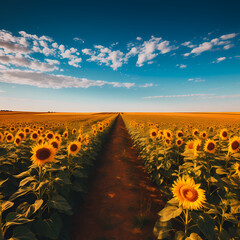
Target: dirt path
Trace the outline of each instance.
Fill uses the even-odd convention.
[[[85,202],[84,206],[75,213],[72,234],[72,240],[147,240],[154,239],[152,233],[153,227],[156,220],[158,211],[162,208],[163,204],[161,200],[161,193],[151,182],[146,173],[140,159],[138,159],[136,151],[133,148],[128,132],[121,117],[119,116],[99,162],[94,178],[90,186],[90,190]]]

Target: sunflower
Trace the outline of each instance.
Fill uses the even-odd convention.
[[[200,134],[200,137],[203,139],[207,139],[208,136],[206,131],[202,131]]]
[[[15,127],[13,126],[11,126],[10,129],[11,132],[14,132],[15,131]]]
[[[44,138],[42,137],[41,136],[38,140],[38,144],[40,144],[44,143]]]
[[[20,140],[24,140],[26,137],[26,135],[24,131],[20,131],[16,134],[22,139]]]
[[[52,145],[48,143],[40,144],[36,145],[32,148],[32,152],[33,154],[31,158],[32,162],[36,165],[38,165],[42,166],[46,163],[48,162],[52,162],[54,159],[56,152],[56,151]]]
[[[39,135],[35,130],[31,135],[31,139],[35,141],[38,139]]]
[[[179,138],[183,137],[183,132],[180,130],[178,130],[176,134],[177,137]]]
[[[14,141],[14,143],[16,146],[20,146],[21,142],[21,138],[20,137],[16,137]]]
[[[225,127],[225,129],[222,129],[220,132],[220,138],[223,140],[227,140],[228,138],[228,131]]]
[[[62,142],[62,139],[60,134],[55,134],[55,138],[54,136],[55,140],[56,140],[60,142]]]
[[[0,131],[0,142],[2,142],[4,137],[4,136]]]
[[[185,150],[193,150],[194,148],[194,141],[190,140],[188,141],[187,142],[185,148]]]
[[[51,131],[50,131],[46,134],[46,138],[49,140],[54,139],[54,133]]]
[[[169,140],[172,140],[172,131],[168,129],[166,130],[164,130],[163,133],[164,137]]]
[[[172,143],[172,141],[168,139],[165,139],[165,145],[166,143],[167,147],[170,147]]]
[[[199,140],[195,140],[193,144],[193,152],[195,156],[199,156],[198,155],[201,145],[201,140],[197,139]]]
[[[78,131],[75,129],[76,128],[72,129],[72,134],[74,134]]]
[[[103,132],[103,126],[101,125],[99,125],[98,130],[101,132]]]
[[[184,141],[180,138],[179,137],[176,141],[176,145],[179,147],[182,146],[183,142]]]
[[[234,164],[235,174],[237,174],[239,177],[240,179],[240,163],[236,163]]]
[[[90,138],[88,134],[86,134],[84,140],[84,142],[87,146],[88,142],[89,144]]]
[[[50,140],[49,144],[50,144],[54,147],[57,152],[60,148],[61,143],[59,141],[52,139],[54,140]]]
[[[206,202],[205,191],[199,188],[201,184],[195,184],[194,180],[189,178],[186,181],[185,179],[180,177],[175,181],[174,182],[172,190],[175,199],[179,201],[179,206],[182,206],[184,209],[197,210],[203,207],[203,204]]]
[[[63,133],[63,137],[66,139],[68,139],[68,131],[66,131]]]
[[[24,132],[27,134],[31,133],[30,132],[30,128],[29,127],[25,127]]]
[[[97,130],[96,129],[92,129],[92,132],[95,137],[97,134]],[[80,136],[80,135],[79,134],[79,136]],[[79,142],[80,142],[80,141],[79,140]]]
[[[156,138],[158,134],[158,130],[156,129],[150,129],[150,138],[155,139],[156,139]]]
[[[71,142],[68,147],[68,154],[71,155],[69,154],[73,155],[76,155],[79,151],[81,147],[81,143],[77,141],[73,141],[75,142]]]
[[[13,135],[10,133],[6,136],[6,141],[8,142],[12,142],[14,139]]]
[[[205,144],[204,147],[204,151],[208,152],[209,153],[215,153],[217,145],[215,141],[210,139],[208,139]]]
[[[192,132],[193,135],[196,136],[199,134],[199,130],[198,129],[194,129]]]
[[[239,137],[235,137],[231,139],[230,138],[229,145],[229,152],[234,153],[238,152],[240,148],[240,139]]]

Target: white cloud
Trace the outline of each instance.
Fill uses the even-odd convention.
[[[73,39],[73,40],[81,43],[84,43],[84,40],[80,38],[76,37],[74,38]]]
[[[0,89],[0,93],[6,92]]]
[[[154,86],[153,83],[147,83],[143,85],[139,85],[139,87],[141,87],[145,88]]]
[[[82,58],[75,58],[71,59],[68,63],[70,65],[76,67],[80,67],[79,63],[83,62],[82,61]]]
[[[51,42],[53,41],[52,38],[48,37],[49,36],[44,36],[44,35],[40,37],[39,37],[36,35],[29,34],[24,31],[20,31],[19,34],[23,36],[25,38],[32,39],[40,41],[43,40]]]
[[[143,39],[141,37],[137,37],[136,40],[141,41]]]
[[[163,96],[165,95],[159,96],[155,96],[143,97],[146,98],[150,98],[148,99],[155,98],[178,98],[193,97],[202,97],[216,95],[214,94],[186,94],[182,95],[169,95]]]
[[[230,34],[222,35],[220,38],[224,40],[231,39],[237,36],[237,34],[235,33]]]
[[[197,83],[201,82],[205,82],[206,81],[200,78],[191,78],[189,79],[188,80],[188,81]]]
[[[60,62],[58,60],[50,59],[46,59],[47,62],[52,65],[60,65]]]
[[[134,83],[128,83],[110,82],[97,80],[97,81],[93,80],[89,80],[85,78],[80,78],[62,75],[56,75],[43,73],[39,72],[29,71],[25,71],[14,69],[16,70],[0,70],[0,82],[16,84],[25,85],[35,86],[41,88],[51,88],[55,89],[68,88],[87,88],[92,86],[96,86],[100,87],[106,85],[117,87],[124,87],[129,88],[135,85]]]
[[[184,64],[178,64],[175,66],[177,66],[181,69],[186,68],[188,66]]]
[[[223,48],[226,50],[230,49],[230,48],[234,47],[234,44],[227,44],[229,45],[225,45]]]
[[[84,48],[86,49],[82,49],[82,52],[87,55],[91,55],[91,49]]]
[[[8,54],[9,53],[20,53],[24,54],[32,52],[31,51],[30,49],[19,44],[14,43],[0,40],[0,48],[4,49],[4,52]]]
[[[216,62],[218,63],[222,61],[226,60],[226,57],[220,57],[218,58],[217,58]]]

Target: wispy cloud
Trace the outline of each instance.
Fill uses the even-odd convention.
[[[91,80],[84,78],[80,78],[62,75],[47,74],[45,73],[30,71],[24,71],[14,69],[16,70],[0,70],[0,82],[17,84],[35,86],[41,88],[51,88],[55,89],[68,88],[87,88],[93,86],[100,87],[106,85],[117,87],[122,87],[129,88],[135,86],[135,83],[130,83],[110,82],[98,80]]]
[[[139,85],[139,87],[145,88],[149,87],[153,87],[155,85],[152,83],[147,83],[143,85]]]
[[[83,39],[76,37],[72,39],[77,42],[84,43],[85,41]]]
[[[185,64],[176,64],[178,65],[175,65],[181,69],[186,68],[188,66]]]
[[[205,82],[205,80],[200,78],[189,78],[188,81],[191,82],[199,83],[200,82]]]
[[[143,97],[148,99],[157,98],[178,98],[193,97],[201,97],[212,96],[216,94],[186,94],[182,95],[165,95],[157,96],[153,96]]]

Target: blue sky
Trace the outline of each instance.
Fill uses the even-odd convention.
[[[8,0],[1,4],[2,12],[0,16],[0,109],[39,111],[97,112],[102,111],[155,111],[159,112],[212,111],[240,111],[240,17],[239,12],[240,4],[238,0],[220,1],[179,1],[175,0],[163,1],[159,0],[137,1],[74,1],[27,1]]]

